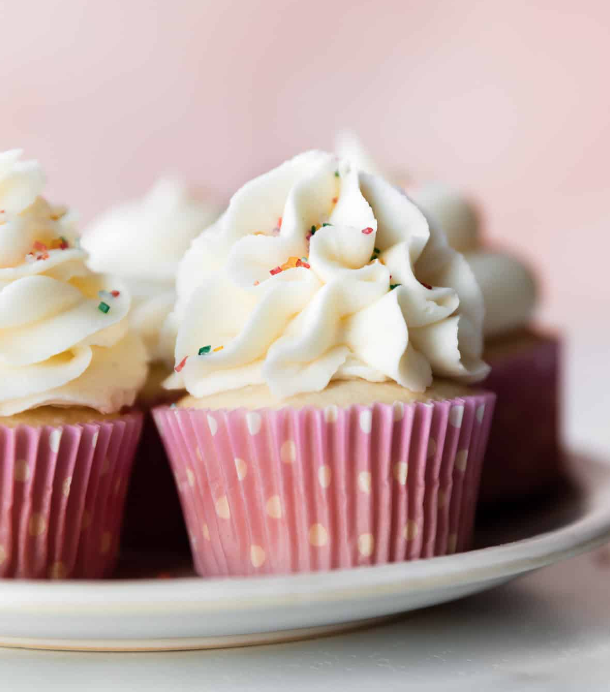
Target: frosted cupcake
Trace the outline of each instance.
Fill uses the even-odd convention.
[[[218,216],[219,210],[210,203],[196,197],[177,179],[161,178],[145,196],[112,208],[93,221],[84,234],[82,243],[89,253],[89,266],[94,270],[108,273],[124,282],[132,293],[134,305],[130,317],[133,328],[144,338],[151,366],[148,379],[138,398],[138,406],[147,412],[152,406],[176,399],[176,393],[163,389],[160,384],[172,372],[175,337],[170,328],[162,329],[176,300],[175,283],[178,266],[191,241]],[[125,545],[131,548],[173,551],[189,550],[181,511],[170,470],[152,418],[146,414],[142,442],[136,461],[127,505],[124,538]],[[149,510],[151,505],[157,508],[152,517]]]
[[[15,150],[0,154],[0,400],[0,577],[42,578],[101,577],[112,571],[117,555],[124,497],[141,425],[141,415],[121,412],[132,404],[146,377],[146,354],[140,338],[128,329],[129,295],[123,286],[86,269],[86,253],[79,248],[67,219],[66,210],[50,205],[41,195],[45,179],[37,162],[20,160],[21,151]]]
[[[509,501],[551,489],[562,477],[563,467],[559,435],[560,364],[561,340],[535,326],[535,310],[538,300],[538,290],[535,275],[525,262],[504,250],[489,249],[483,241],[480,215],[475,205],[457,188],[442,182],[402,182],[407,194],[424,213],[432,226],[443,230],[450,245],[464,254],[481,288],[485,305],[484,335],[485,339],[484,357],[493,369],[484,386],[496,393],[498,397],[481,486],[481,500],[491,503],[500,500]],[[368,172],[378,172],[378,166],[353,133],[345,132],[337,138],[337,149],[355,165]],[[528,395],[523,397],[523,383],[527,383]]]
[[[222,218],[194,242],[180,267],[175,318],[178,325],[174,374],[166,386],[188,389],[189,395],[174,408],[162,407],[154,412],[177,479],[198,572],[206,576],[293,572],[371,564],[438,555],[466,549],[470,540],[481,465],[495,397],[466,386],[487,376],[488,366],[481,360],[483,299],[468,265],[405,195],[378,177],[360,172],[329,154],[314,151],[300,155],[238,190]]]

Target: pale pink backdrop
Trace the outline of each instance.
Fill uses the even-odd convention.
[[[480,199],[486,215],[488,236],[528,255],[546,278],[545,316],[555,322],[589,320],[610,297],[609,241],[610,89],[608,85],[610,2],[550,0],[473,1],[356,0],[260,1],[250,0],[107,0],[98,3],[81,0],[23,0],[2,4],[0,54],[0,148],[22,146],[46,165],[53,197],[79,208],[85,221],[112,202],[142,192],[158,172],[177,171],[224,199],[243,181],[307,147],[330,147],[335,130],[348,125],[357,130],[372,151],[392,169],[442,178],[459,183]]]

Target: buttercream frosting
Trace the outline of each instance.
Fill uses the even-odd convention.
[[[86,266],[86,253],[78,245],[65,209],[52,206],[41,196],[45,177],[36,161],[22,161],[20,149],[0,153],[0,416],[7,416],[44,405],[91,407],[103,413],[113,413],[132,403],[146,376],[146,359],[142,341],[128,330],[129,295],[124,287],[90,271]]]
[[[173,340],[162,332],[163,325],[175,302],[175,278],[179,262],[195,237],[218,217],[219,211],[211,204],[195,199],[184,184],[173,178],[161,178],[144,197],[112,208],[93,221],[84,233],[82,244],[89,254],[89,265],[94,271],[105,272],[124,281],[132,294],[133,306],[130,316],[131,324],[144,339],[150,359],[171,363],[173,358]]]
[[[235,194],[223,216],[192,243],[181,264],[177,280],[178,302],[170,320],[178,329],[175,353],[176,371],[165,386],[186,389],[196,397],[264,382],[277,399],[323,389],[331,380],[359,378],[376,382],[392,380],[413,391],[425,391],[436,375],[470,383],[484,378],[489,368],[481,361],[483,304],[479,288],[465,259],[448,245],[442,232],[429,227],[425,217],[404,193],[383,180],[329,154],[311,150],[246,184]]]
[[[443,230],[451,247],[465,255],[480,285],[485,303],[485,315],[484,332],[487,337],[502,335],[516,328],[525,326],[531,319],[537,302],[538,292],[534,274],[522,261],[505,252],[487,250],[482,243],[480,218],[476,208],[460,190],[444,182],[431,181],[417,184],[406,184],[405,189],[407,194],[423,212],[432,226]],[[380,175],[380,168],[355,134],[345,130],[336,137],[336,151],[359,169]]]

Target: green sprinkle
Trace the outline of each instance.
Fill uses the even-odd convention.
[[[100,302],[98,306],[98,310],[99,310],[105,314],[109,312],[110,308],[110,307],[107,303],[103,302]]]
[[[340,176],[339,172],[340,171],[336,170],[334,176],[335,174],[335,177],[339,178]]]
[[[209,353],[211,349],[211,345],[208,345],[201,347],[198,352],[198,355],[204,355]]]
[[[380,254],[380,250],[376,247],[374,249],[374,253],[376,254]]]
[[[397,283],[395,284],[390,284],[390,290],[393,290],[399,286],[401,285]]]
[[[324,227],[333,225],[327,222],[326,222],[321,225]]]

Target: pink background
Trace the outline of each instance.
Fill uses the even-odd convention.
[[[545,318],[558,322],[590,320],[595,308],[610,298],[607,255],[610,250],[608,196],[610,90],[608,86],[610,3],[588,1],[483,0],[432,2],[408,0],[306,1],[218,0],[108,0],[98,3],[75,0],[23,0],[2,5],[0,148],[19,146],[42,161],[50,177],[50,195],[79,209],[85,221],[109,204],[143,191],[158,173],[175,170],[224,200],[241,182],[301,150],[315,146],[330,148],[335,131],[347,125],[357,130],[371,151],[392,170],[444,178],[462,185],[482,201],[488,236],[527,254],[546,279]]]

